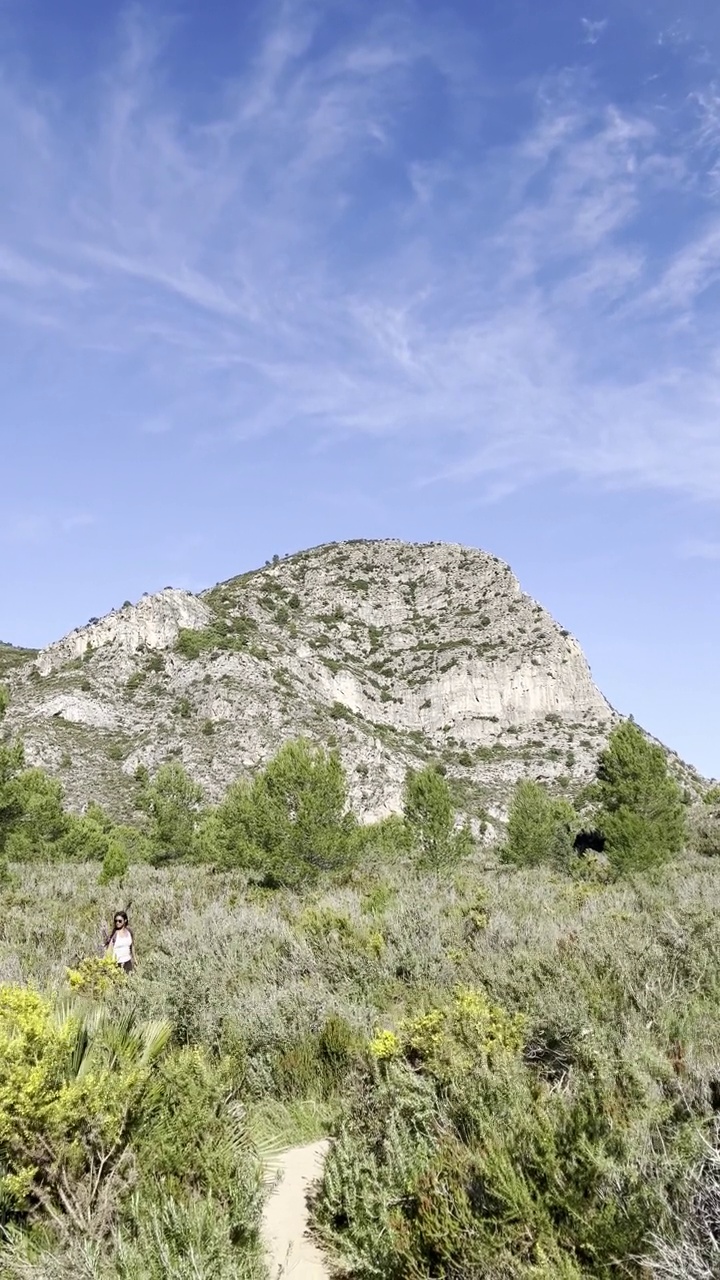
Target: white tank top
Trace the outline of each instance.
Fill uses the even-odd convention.
[[[123,964],[131,961],[132,935],[130,930],[125,928],[116,933],[113,942],[113,954],[115,961],[119,964]]]

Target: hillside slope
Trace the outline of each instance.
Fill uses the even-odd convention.
[[[389,540],[332,544],[296,554],[195,595],[171,588],[93,621],[7,672],[12,698],[9,726],[24,734],[29,758],[60,776],[74,806],[96,797],[120,813],[133,809],[138,765],[153,771],[165,759],[178,757],[213,799],[236,777],[263,763],[283,741],[301,734],[338,747],[348,770],[354,806],[366,818],[398,808],[406,768],[432,759],[444,764],[460,804],[470,813],[501,808],[512,783],[523,774],[569,789],[589,778],[616,715],[594,684],[579,644],[524,592],[508,566],[483,551],[447,544],[411,544]]]

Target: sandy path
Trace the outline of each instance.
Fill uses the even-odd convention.
[[[320,1252],[306,1234],[308,1219],[306,1200],[308,1188],[319,1176],[329,1143],[324,1140],[306,1146],[293,1148],[283,1153],[279,1162],[282,1179],[269,1198],[264,1208],[262,1229],[271,1280],[330,1280],[330,1272]]]

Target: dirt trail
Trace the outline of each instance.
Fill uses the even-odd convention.
[[[329,1143],[324,1140],[301,1147],[293,1148],[283,1153],[279,1162],[282,1178],[265,1205],[262,1230],[271,1280],[330,1280],[330,1271],[320,1252],[307,1235],[308,1215],[306,1201],[308,1188],[319,1176]]]

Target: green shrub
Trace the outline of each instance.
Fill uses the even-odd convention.
[[[277,1095],[284,1100],[313,1098],[326,1099],[333,1096],[342,1085],[351,1069],[359,1060],[363,1047],[362,1040],[345,1019],[338,1015],[330,1015],[325,1021],[319,1033],[310,1033],[278,1051],[273,1061],[273,1079]]]
[[[695,808],[689,819],[689,840],[692,847],[697,853],[707,857],[720,857],[720,803],[713,803],[706,803]]]
[[[214,650],[238,651],[246,649],[257,629],[257,625],[252,618],[241,615],[227,618],[219,614],[208,628],[196,630],[180,628],[175,646],[175,652],[190,660],[197,659],[203,653]]]
[[[87,813],[81,816],[68,815],[66,830],[57,842],[56,856],[63,860],[86,861],[102,861],[107,854],[109,843],[109,836],[105,825],[95,817]]]
[[[331,706],[329,712],[332,719],[351,721],[353,720],[353,713],[346,705],[338,701],[334,701]]]
[[[461,993],[454,1003],[401,1023],[397,1031],[380,1032],[370,1046],[374,1063],[353,1080],[337,1140],[327,1159],[314,1219],[322,1238],[357,1280],[405,1276],[494,1277],[518,1280],[580,1280],[589,1275],[611,1280],[619,1262],[626,1275],[640,1274],[638,1259],[648,1233],[665,1220],[667,1200],[686,1154],[691,1127],[664,1099],[659,1079],[632,1071],[627,1061],[609,1062],[601,1051],[579,1041],[583,1071],[571,1067],[560,1088],[550,1086],[524,1058],[525,1021],[490,1003],[480,991]]]
[[[263,1195],[261,1160],[248,1132],[242,1112],[232,1100],[233,1086],[221,1064],[213,1064],[200,1049],[182,1050],[158,1056],[166,1030],[157,1027],[154,1046],[148,1031],[128,1025],[124,1033],[113,1038],[110,1018],[100,1021],[100,1044],[115,1055],[115,1067],[105,1075],[111,1111],[118,1111],[123,1128],[117,1152],[102,1153],[105,1139],[91,1110],[82,1129],[79,1113],[70,1124],[75,1164],[69,1158],[56,1171],[66,1212],[65,1220],[55,1212],[53,1183],[36,1184],[44,1206],[52,1211],[40,1233],[10,1235],[0,1247],[0,1272],[10,1280],[54,1280],[91,1275],[116,1280],[164,1280],[198,1276],[221,1280],[264,1280],[265,1272],[259,1244],[259,1224]],[[84,1150],[93,1161],[89,1176],[83,1173]],[[92,1102],[94,1095],[88,1088],[77,1100]],[[64,1101],[72,1108],[73,1096],[68,1090]],[[102,1122],[108,1128],[113,1118],[110,1113]],[[87,1146],[87,1130],[91,1132],[93,1145]]]
[[[213,632],[180,628],[175,645],[175,651],[181,656],[190,660],[196,659],[205,651],[215,647],[216,638]]]
[[[129,1016],[122,1022],[92,1015],[87,1019],[69,1009],[55,1009],[49,999],[28,990],[5,986],[0,989],[0,1222],[22,1221],[33,1215],[66,1213],[78,1229],[83,1221],[90,1233],[106,1211],[105,1197],[112,1192],[113,1177],[122,1187],[121,1171],[126,1159],[130,1133],[154,1064],[166,1045],[170,1031],[168,1024],[137,1024]]]
[[[25,769],[22,748],[19,744],[7,746],[0,744],[0,852],[5,851],[11,860],[41,859],[55,856],[58,844],[68,829],[69,819],[63,807],[64,792],[59,781],[52,779],[41,769]]]
[[[200,1046],[180,1050],[165,1057],[144,1100],[143,1124],[137,1128],[135,1144],[140,1170],[140,1184],[150,1200],[154,1198],[153,1188],[160,1185],[170,1197],[189,1203],[195,1187],[217,1198],[217,1209],[229,1212],[231,1220],[225,1224],[239,1242],[249,1243],[257,1228],[261,1198],[260,1164],[246,1130],[240,1109],[233,1105],[235,1090],[225,1062],[215,1063]]]
[[[189,856],[192,852],[195,830],[199,819],[202,790],[189,776],[179,762],[169,762],[160,767],[154,779],[145,790],[142,799],[142,804],[149,817],[149,835],[152,847],[152,858],[157,864]]]
[[[357,857],[365,859],[375,858],[384,864],[389,864],[413,849],[413,834],[402,816],[398,814],[391,814],[375,823],[360,824],[355,828],[352,839],[352,847]]]

